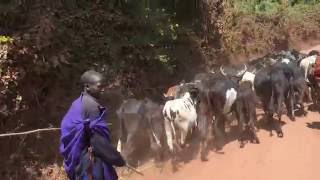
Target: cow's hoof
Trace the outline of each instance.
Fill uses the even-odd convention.
[[[222,146],[220,146],[220,145],[216,147],[216,151],[221,151],[223,149]]]
[[[203,156],[201,156],[201,161],[204,162],[208,161],[208,158]]]
[[[289,116],[289,118],[291,121],[295,121],[295,117],[293,116]]]
[[[280,132],[278,133],[278,137],[283,138],[283,134],[284,133]]]

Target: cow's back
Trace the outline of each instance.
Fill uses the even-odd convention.
[[[254,84],[254,88],[256,91],[257,95],[261,97],[262,96],[271,96],[271,87],[270,74],[270,70],[272,70],[268,67],[269,68],[264,68],[259,71],[258,72],[255,77]]]
[[[142,128],[145,126],[144,119],[145,109],[143,103],[143,101],[131,98],[132,99],[125,100],[117,111],[117,114],[121,124],[122,124],[127,131],[131,131],[132,132],[137,131],[137,129]]]

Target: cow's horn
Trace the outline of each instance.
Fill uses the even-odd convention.
[[[238,78],[240,76],[247,71],[247,67],[245,63],[244,65],[244,69],[237,74]]]
[[[220,72],[225,76],[226,76],[226,72],[225,74],[224,70],[222,66],[220,66]]]
[[[198,83],[194,82],[191,82],[187,83],[187,85],[196,85]]]

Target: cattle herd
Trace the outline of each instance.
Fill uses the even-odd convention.
[[[154,102],[148,98],[138,100],[133,98],[125,100],[117,111],[120,124],[120,137],[118,143],[118,149],[125,159],[129,159],[135,149],[145,149],[146,147],[137,146],[135,142],[141,135],[147,136],[150,141],[151,148],[160,158],[164,149],[168,149],[174,155],[180,152],[181,148],[191,148],[186,146],[186,136],[199,136],[200,142],[200,156],[202,161],[206,161],[210,142],[217,141],[216,149],[221,149],[227,137],[225,130],[230,113],[236,117],[239,133],[238,138],[241,149],[244,145],[246,139],[254,143],[260,144],[256,131],[258,130],[256,108],[260,104],[264,112],[264,119],[272,137],[274,130],[279,138],[285,136],[280,124],[282,115],[284,111],[293,122],[298,114],[306,116],[304,103],[312,101],[316,104],[319,100],[318,95],[319,86],[313,73],[318,55],[318,51],[312,51],[308,54],[302,54],[295,50],[289,50],[271,54],[252,60],[245,64],[220,66],[207,73],[199,73],[189,82],[184,82],[169,88],[167,92],[163,94],[166,101],[162,104]]]

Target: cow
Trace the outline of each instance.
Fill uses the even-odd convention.
[[[120,136],[118,142],[117,150],[122,154],[124,158],[128,161],[132,159],[132,154],[137,148],[140,139],[147,134],[147,138],[149,138],[150,145],[152,150],[157,154],[157,158],[161,160],[162,156],[163,149],[164,149],[162,145],[164,140],[164,126],[162,112],[163,105],[160,105],[147,98],[140,100],[133,98],[131,98],[124,101],[116,112],[117,115],[120,122]]]
[[[185,140],[188,133],[193,128],[197,126],[197,114],[196,109],[198,92],[196,88],[193,88],[188,85],[181,88],[177,95],[177,99],[167,101],[165,104],[162,112],[164,117],[165,130],[166,134],[167,142],[169,148],[171,152],[175,153],[181,149],[180,145],[183,146],[185,145]],[[177,131],[180,131],[180,141],[178,144],[177,138],[178,140],[178,135]]]
[[[308,72],[310,68],[311,68],[313,64],[314,66],[317,57],[319,53],[315,51],[311,51],[309,54],[309,56],[301,60],[299,63],[300,68],[303,70],[305,81],[308,83],[310,83],[308,79]]]
[[[199,91],[199,96],[200,100],[198,110],[198,125],[201,138],[201,160],[206,161],[207,150],[209,140],[212,139],[212,123],[213,121],[215,131],[215,135],[220,136],[218,137],[225,141],[225,131],[224,127],[226,118],[225,115],[232,111],[231,110],[232,106],[236,99],[237,94],[236,89],[236,83],[231,80],[227,77],[219,75],[205,79],[199,83],[198,87],[200,92]]]
[[[309,56],[303,59],[299,62],[299,65],[303,71],[305,80],[307,84],[309,87],[308,95],[308,100],[311,101],[311,100],[316,104],[318,104],[317,99],[318,93],[316,93],[318,90],[318,86],[314,78],[313,74],[314,67],[316,64],[317,57],[320,55],[318,51],[313,50],[308,54]],[[313,96],[311,99],[311,95]],[[310,73],[311,71],[312,73]]]
[[[256,118],[255,107],[254,95],[251,86],[251,82],[247,81],[243,81],[238,85],[236,82],[225,76],[220,76],[218,75],[209,77],[203,80],[198,84],[199,92],[198,119],[198,127],[201,139],[201,145],[200,156],[202,161],[207,161],[208,143],[213,137],[212,133],[214,129],[214,134],[219,141],[217,149],[221,149],[221,142],[224,143],[227,137],[225,131],[225,125],[228,114],[235,112],[237,117],[239,126],[242,130],[242,125],[249,131],[256,143],[260,143],[255,133],[254,124]],[[243,147],[244,134],[243,130],[239,138],[241,147]]]
[[[255,125],[257,120],[256,109],[256,101],[255,94],[252,89],[252,83],[249,81],[242,81],[239,86],[238,91],[237,97],[235,102],[235,106],[234,106],[239,125],[241,132],[239,140],[240,142],[240,148],[244,148],[244,141],[247,134],[248,132],[249,134],[251,139],[250,140],[251,142],[255,141],[259,145],[260,141],[256,133],[256,129]]]
[[[288,112],[288,116],[293,122],[295,119],[294,112],[293,107],[294,109],[294,87],[295,77],[294,72],[286,63],[279,62],[272,66],[261,69],[256,75],[254,84],[256,92],[262,103],[264,111],[270,126],[273,121],[273,114],[276,113],[278,117],[279,121],[281,121],[282,111],[282,106],[284,102]],[[283,133],[281,127],[277,126],[276,130],[278,137],[283,137]],[[270,135],[272,135],[272,128],[270,131]]]

